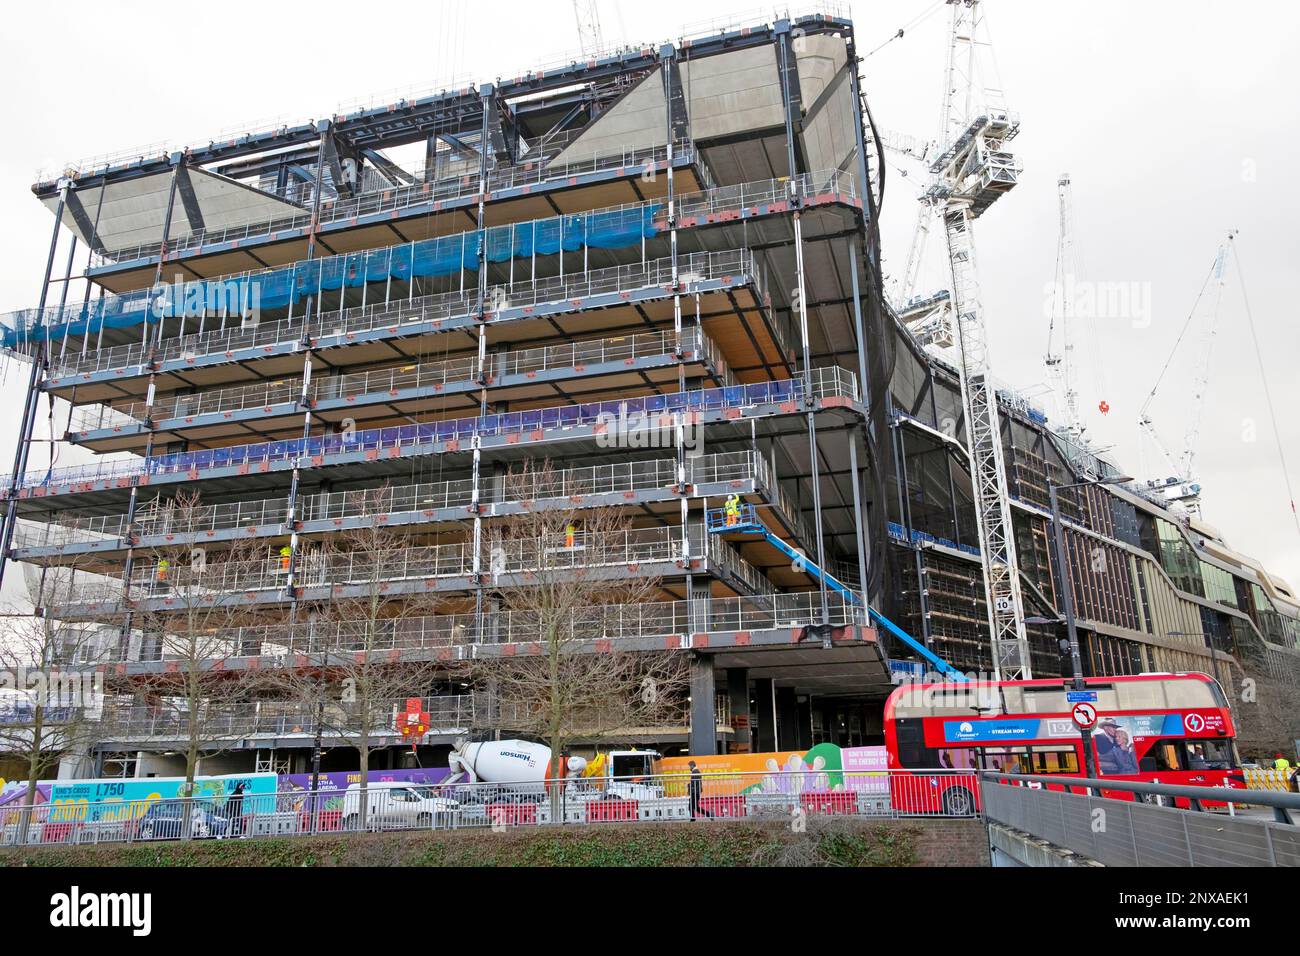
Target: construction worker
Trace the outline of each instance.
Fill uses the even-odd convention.
[[[1291,767],[1290,762],[1279,752],[1275,753],[1274,769],[1285,773],[1289,771]]]
[[[291,548],[288,544],[279,549],[279,570],[283,573],[288,573],[290,565]]]
[[[166,583],[170,564],[167,559],[163,558],[158,561],[156,569],[156,579],[158,583]]]
[[[724,507],[725,519],[726,527],[733,527],[739,523],[740,515],[740,499],[738,495],[734,493],[727,497]]]
[[[574,549],[576,545],[576,535],[577,531],[575,522],[571,521],[566,524],[565,533],[565,547],[570,550]]]

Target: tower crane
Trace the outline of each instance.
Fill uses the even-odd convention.
[[[1058,178],[1058,202],[1059,228],[1054,291],[1045,362],[1049,378],[1054,390],[1063,399],[1064,434],[1077,444],[1083,446],[1085,428],[1080,417],[1074,352],[1075,346],[1071,297],[1070,293],[1075,274],[1075,264],[1073,226],[1073,201],[1070,175],[1066,172]],[[1054,339],[1059,322],[1059,349],[1054,350]]]
[[[1165,478],[1148,481],[1147,486],[1161,494],[1167,501],[1180,503],[1189,513],[1199,514],[1201,485],[1195,481],[1195,457],[1199,440],[1200,425],[1209,383],[1210,370],[1224,286],[1227,258],[1231,250],[1234,231],[1219,245],[1211,268],[1204,281],[1186,321],[1158,377],[1141,409],[1138,423],[1174,473]],[[1213,301],[1209,318],[1202,331],[1201,355],[1192,387],[1188,421],[1180,454],[1176,457],[1162,440],[1150,415],[1150,408],[1181,344],[1188,333],[1212,282]]]
[[[1005,146],[1019,131],[1019,118],[1005,108],[1001,89],[980,83],[992,51],[980,0],[947,0],[951,15],[944,93],[940,115],[939,147],[930,164],[930,184],[921,198],[926,232],[935,221],[943,225],[951,283],[949,312],[955,325],[962,398],[964,407],[995,679],[1012,680],[1032,676],[995,386],[991,379],[985,318],[979,291],[973,223],[994,202],[1017,184],[1021,167]],[[914,280],[910,260],[908,282]]]
[[[595,56],[603,50],[604,44],[596,0],[573,0],[573,4],[579,37],[580,50],[584,56]]]

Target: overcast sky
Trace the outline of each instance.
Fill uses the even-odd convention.
[[[1142,2],[1103,0],[1081,5],[1014,0],[986,0],[1002,86],[1024,129],[1012,147],[1025,166],[1021,185],[977,224],[978,262],[996,375],[1033,393],[1044,383],[1048,295],[1057,249],[1056,178],[1065,171],[1073,177],[1078,280],[1089,288],[1131,293],[1127,310],[1077,324],[1078,388],[1091,434],[1136,478],[1170,473],[1149,443],[1139,443],[1136,419],[1226,233],[1233,228],[1285,454],[1300,477],[1300,345],[1295,282],[1300,207],[1292,175],[1300,149],[1300,114],[1294,103],[1300,11],[1294,3]],[[166,141],[177,146],[278,119],[303,122],[391,91],[440,87],[447,76],[483,82],[555,60],[577,48],[570,0],[494,0],[490,17],[476,4],[438,2],[380,9],[319,0],[311,5],[229,2],[220,7],[122,2],[106,17],[104,3],[8,4],[0,54],[5,149],[0,150],[0,312],[36,305],[52,219],[29,191],[39,169],[52,175],[68,161]],[[1236,271],[1228,270],[1197,452],[1205,516],[1233,545],[1300,586],[1300,547]],[[866,91],[880,126],[926,140],[936,135],[946,39],[946,9],[927,0],[852,3],[860,54],[875,50],[902,26],[921,21],[865,59]],[[600,0],[606,42],[656,42],[751,7],[680,0],[628,3]],[[1168,446],[1181,449],[1204,339],[1194,334],[1180,351],[1150,411]],[[902,271],[915,222],[917,173],[900,160],[891,165],[882,225],[887,269]],[[19,370],[11,367],[0,391],[8,423],[0,449],[8,463],[22,397]]]

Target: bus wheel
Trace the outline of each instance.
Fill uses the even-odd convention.
[[[972,794],[967,788],[960,786],[953,786],[945,790],[942,796],[942,805],[944,814],[948,816],[957,816],[961,817],[973,815],[974,803]]]

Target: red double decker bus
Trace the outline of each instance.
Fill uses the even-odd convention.
[[[1200,673],[1153,674],[1087,678],[1082,695],[1068,679],[902,685],[891,694],[884,708],[884,730],[895,810],[963,814],[978,807],[978,795],[965,776],[925,771],[984,770],[1043,775],[1086,776],[1081,733],[1070,716],[1075,703],[1084,698],[1096,708],[1098,719],[1092,733],[1093,763],[1099,778],[1212,787],[1245,787],[1234,742],[1235,731],[1227,701],[1217,682]],[[1131,799],[1129,792],[1102,790],[1103,795]]]

